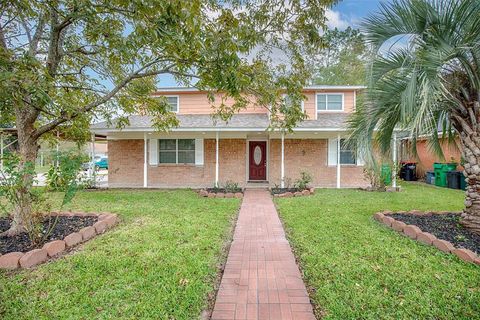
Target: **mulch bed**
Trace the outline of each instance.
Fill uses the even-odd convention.
[[[206,188],[205,190],[209,193],[243,193],[243,192],[242,188],[231,189],[219,188]]]
[[[418,215],[395,213],[388,215],[391,217],[404,223],[418,226],[422,231],[430,233],[436,236],[437,238],[451,242],[456,247],[461,247],[480,254],[480,235],[474,234],[460,224],[460,213],[438,214]]]
[[[293,193],[301,191],[303,191],[297,188],[271,188],[271,193],[274,194],[281,194],[289,192]]]
[[[74,232],[77,232],[84,227],[91,226],[98,221],[98,216],[58,216],[58,219],[52,231],[47,238],[45,242],[62,239],[66,236]],[[23,252],[42,247],[43,243],[33,247],[26,233],[23,233],[13,237],[0,237],[0,254],[4,254],[12,252]],[[0,217],[0,233],[9,229],[10,225],[10,219],[5,217]],[[47,228],[55,222],[56,216],[53,216],[46,219],[43,223],[43,232],[46,232]]]

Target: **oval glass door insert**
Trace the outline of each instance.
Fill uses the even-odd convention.
[[[254,150],[254,161],[256,165],[260,165],[260,163],[262,159],[262,152],[260,147],[258,146],[256,146]]]

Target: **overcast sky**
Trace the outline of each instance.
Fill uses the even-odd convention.
[[[327,12],[328,23],[327,24],[329,28],[335,28],[344,29],[349,26],[357,28],[362,20],[369,15],[378,11],[380,1],[381,2],[387,2],[390,0],[343,0]],[[160,76],[159,87],[176,87],[177,85],[173,77],[168,75]]]

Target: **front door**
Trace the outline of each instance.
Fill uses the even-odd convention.
[[[266,170],[267,166],[266,155],[266,141],[249,141],[249,180],[266,180]]]

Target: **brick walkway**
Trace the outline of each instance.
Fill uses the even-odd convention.
[[[235,230],[233,242],[230,249],[224,273],[217,296],[211,319],[269,319],[274,320],[291,319],[296,320],[315,319],[306,289],[277,213],[269,193],[264,190],[246,190]]]

